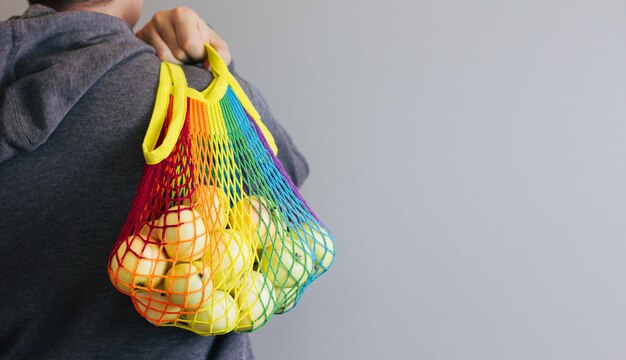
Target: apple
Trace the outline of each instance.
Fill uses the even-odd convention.
[[[133,302],[138,312],[151,323],[158,326],[159,325],[176,321],[179,317],[183,310],[181,307],[168,303],[166,294],[157,290],[157,291],[152,290],[150,291],[138,291],[133,298]]]
[[[267,322],[272,315],[275,307],[275,297],[274,288],[270,281],[257,271],[251,271],[246,277],[239,288],[234,291],[234,296],[237,302],[239,310],[238,319],[238,323],[235,330],[239,332],[255,330]]]
[[[185,314],[182,318],[186,320],[187,325],[194,331],[204,335],[217,335],[226,333],[232,331],[237,324],[237,318],[238,310],[237,305],[233,297],[226,292],[221,290],[215,290],[214,295],[204,303],[202,304],[197,312],[192,314]]]
[[[206,228],[210,231],[223,229],[227,226],[228,220],[228,212],[230,208],[227,194],[223,190],[216,186],[208,184],[210,185],[200,185],[196,186],[191,196],[191,199],[186,199],[181,203],[184,205],[192,205],[194,209],[204,216]]]
[[[252,269],[253,261],[253,256],[251,246],[236,230],[227,229],[215,233],[213,238],[218,245],[206,251],[205,263],[210,264],[213,271],[213,283],[216,288],[223,290],[229,291],[233,289],[238,281],[244,274]]]
[[[168,261],[166,255],[162,250],[157,239],[148,237],[143,235],[134,235],[127,238],[126,241],[121,242],[110,262],[109,267],[109,275],[113,284],[122,292],[130,295],[135,287],[154,288],[160,283],[167,270]]]
[[[149,237],[150,235],[151,226],[148,224],[144,224],[141,228],[140,232],[138,233],[143,237]]]
[[[170,303],[186,308],[196,308],[204,302],[211,296],[213,289],[213,284],[209,270],[202,262],[198,261],[191,263],[179,263],[172,267],[165,277],[164,284],[164,289],[170,296]]]
[[[165,251],[169,257],[176,260],[191,261],[195,260],[202,256],[206,250],[208,239],[206,227],[199,213],[191,207],[187,206],[174,206],[166,211],[166,212],[158,221],[159,225],[163,230],[157,232],[158,237],[165,245]]]
[[[259,265],[259,271],[265,275],[275,286],[286,287],[302,286],[313,272],[313,260],[307,249],[302,246],[298,238],[286,238],[281,241],[267,247],[263,253]]]
[[[270,203],[265,197],[257,195],[246,197],[242,197],[231,209],[229,215],[229,224],[230,228],[240,231],[251,243],[253,249],[261,249],[273,241],[278,232],[280,236],[285,227],[279,212],[278,207]]]
[[[159,238],[157,233],[160,229],[160,224],[159,219],[151,219],[142,224],[142,226],[140,229],[139,233],[142,237],[147,238],[149,237],[158,239]]]
[[[274,311],[275,314],[281,314],[288,311],[295,306],[298,296],[299,288],[295,287],[287,288],[275,287],[275,292],[277,300],[276,303],[276,308]]]
[[[307,240],[315,255],[315,267],[316,275],[319,275],[327,270],[330,266],[335,256],[335,247],[334,242],[327,230],[320,226],[317,226],[306,223],[296,230],[298,236]]]

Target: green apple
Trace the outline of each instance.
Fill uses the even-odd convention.
[[[235,330],[241,332],[255,330],[267,322],[272,315],[275,307],[275,297],[274,288],[271,283],[260,273],[252,270],[246,277],[239,288],[234,289],[234,297],[237,302],[239,310],[238,319],[238,323]]]
[[[257,195],[246,197],[242,197],[231,209],[229,215],[229,224],[230,228],[240,231],[251,244],[254,249],[261,249],[269,243],[273,242],[277,235],[282,236],[285,226],[277,206],[273,204],[264,197]]]
[[[167,211],[158,221],[162,231],[157,231],[158,238],[165,244],[165,250],[168,256],[174,260],[189,261],[195,260],[202,256],[206,250],[208,243],[208,237],[206,227],[199,213],[191,207],[187,206],[174,206]]]
[[[307,249],[303,247],[298,238],[285,238],[285,239],[267,247],[263,253],[259,265],[259,271],[266,276],[275,286],[282,287],[302,286],[313,272],[313,260]]]
[[[200,260],[192,263],[178,263],[170,269],[165,278],[164,283],[164,289],[170,296],[170,303],[189,309],[196,308],[207,300],[211,295],[213,291],[213,283],[211,278],[209,269]]]
[[[276,308],[274,311],[275,314],[281,314],[289,310],[295,306],[298,296],[299,288],[295,287],[287,288],[275,287],[275,292],[277,299],[276,304]]]
[[[315,255],[315,267],[316,275],[319,275],[327,270],[330,266],[335,256],[335,246],[331,236],[330,235],[327,230],[322,227],[304,223],[296,230],[298,237],[303,238],[307,240]]]
[[[187,325],[194,331],[202,335],[217,335],[224,334],[233,330],[237,324],[237,318],[238,312],[237,305],[233,297],[226,292],[221,290],[216,290],[211,298],[201,305],[197,312],[190,314],[186,314],[182,317],[186,320]]]
[[[168,260],[157,239],[148,237],[143,235],[134,235],[127,238],[126,241],[121,242],[109,264],[109,275],[112,282],[121,292],[130,295],[135,287],[154,288],[160,283],[167,270]]]
[[[166,323],[170,323],[176,321],[184,310],[180,307],[172,304],[167,301],[167,295],[159,290],[145,291],[142,290],[137,292],[133,298],[133,302],[138,312],[151,323],[158,326]]]
[[[253,262],[253,256],[251,246],[241,235],[237,230],[227,229],[216,232],[212,238],[218,245],[206,251],[205,262],[210,264],[213,274],[213,282],[215,287],[219,289],[229,291],[233,289],[240,278],[247,272],[251,271]]]

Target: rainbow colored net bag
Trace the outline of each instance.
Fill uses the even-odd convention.
[[[215,78],[208,88],[201,92],[188,88],[182,68],[172,64],[162,63],[159,87],[154,112],[143,143],[146,165],[135,197],[123,228],[109,256],[108,271],[111,282],[121,292],[131,297],[135,309],[148,321],[158,326],[177,326],[204,336],[255,330],[267,322],[272,315],[288,311],[298,302],[305,288],[329,268],[335,253],[333,237],[307,205],[277,159],[274,140],[246,95],[215,51],[207,45],[208,59]]]

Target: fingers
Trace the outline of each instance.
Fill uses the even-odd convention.
[[[172,41],[173,27],[167,18],[166,14],[162,12],[154,15],[150,22],[149,22],[141,29],[136,34],[136,36],[153,47],[155,50],[158,57],[163,61],[179,64],[183,64],[187,59],[186,55],[181,56],[180,51],[177,51],[176,46],[172,44],[176,40]]]
[[[209,38],[205,35],[208,25],[197,16],[195,12],[189,13],[191,10],[184,8],[186,10],[173,10],[172,17],[172,23],[176,39],[176,44],[173,45],[179,48],[177,50],[183,53],[189,58],[195,62],[201,62],[206,56],[204,46],[205,41],[209,41]]]
[[[218,53],[227,65],[231,63],[231,56],[227,43],[191,9],[184,7],[179,7],[174,9],[157,13],[147,25],[137,32],[137,36],[154,47],[160,60],[176,63],[197,63],[206,60],[204,44],[209,43]]]
[[[177,26],[182,27],[171,19],[166,16],[162,17],[159,17],[156,29],[160,38],[163,40],[175,58],[177,60],[183,63],[190,63],[192,59],[191,59],[189,55],[181,46],[179,42],[177,31],[181,31],[175,27]]]
[[[185,14],[173,22],[176,31],[177,41],[182,50],[195,62],[200,62],[206,59],[206,52],[204,48],[204,43],[209,43],[218,53],[227,65],[231,63],[231,57],[227,43],[205,22],[200,17],[189,14]],[[195,20],[195,24],[191,22]]]

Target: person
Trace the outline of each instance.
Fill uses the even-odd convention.
[[[0,283],[0,359],[250,359],[254,358],[248,334],[234,333],[213,337],[203,337],[179,328],[153,326],[136,312],[129,297],[118,292],[110,283],[106,269],[109,253],[124,223],[145,164],[141,146],[154,106],[161,59],[182,63],[203,63],[203,42],[210,41],[234,72],[227,44],[190,9],[178,8],[157,14],[136,36],[132,30],[143,8],[143,0],[33,0],[25,13],[0,23],[0,105],[0,257],[3,267]],[[306,161],[286,131],[274,118],[258,89],[235,74],[275,139],[280,161],[296,185],[301,185],[309,171]],[[190,87],[203,90],[212,80],[212,74],[200,66],[184,65],[184,71]]]

